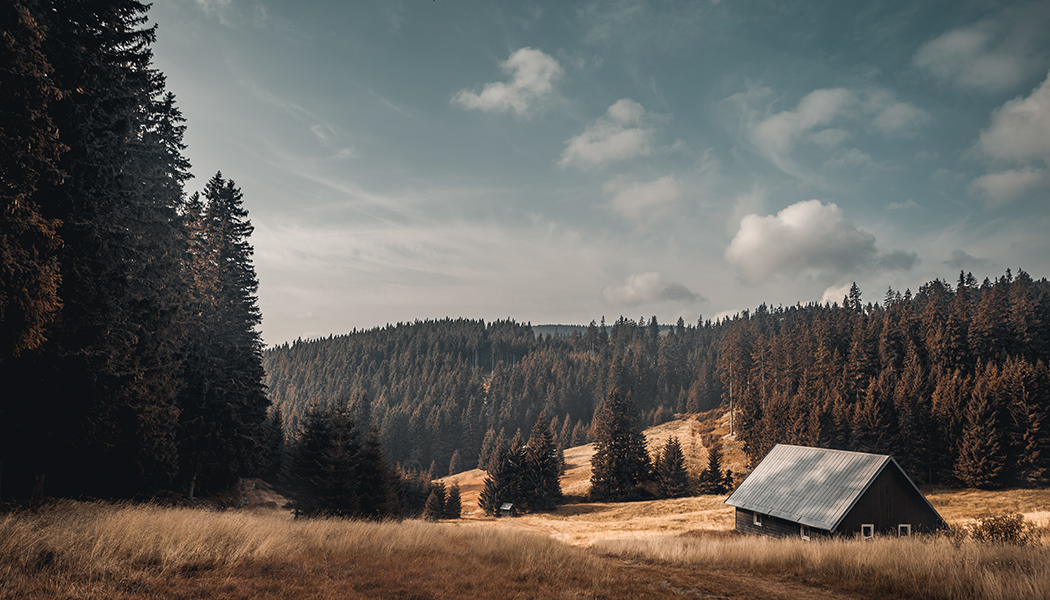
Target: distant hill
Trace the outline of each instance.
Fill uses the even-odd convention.
[[[540,417],[550,424],[563,448],[586,444],[593,414],[611,388],[632,395],[644,427],[734,403],[739,440],[750,462],[759,459],[777,442],[892,454],[917,483],[961,484],[974,487],[1050,484],[1050,442],[1044,432],[1050,414],[1050,282],[1008,272],[1004,276],[978,284],[973,275],[962,275],[955,287],[938,279],[905,293],[888,290],[881,303],[864,302],[855,287],[841,304],[759,307],[724,320],[666,326],[622,318],[608,326],[525,325],[511,321],[449,320],[421,321],[270,348],[263,353],[269,394],[293,434],[300,414],[313,402],[347,403],[364,427],[374,423],[389,457],[407,469],[426,471],[436,478],[479,465],[499,439],[525,438]]]

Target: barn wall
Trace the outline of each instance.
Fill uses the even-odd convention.
[[[738,532],[782,538],[801,538],[801,532],[799,523],[763,514],[761,527],[754,525],[753,520],[754,512],[749,510],[737,507],[735,517],[736,528]],[[811,528],[810,533],[810,538],[829,534],[825,531]]]
[[[896,536],[898,524],[911,523],[912,534],[933,532],[940,524],[939,516],[928,505],[895,465],[890,463],[879,475],[842,521],[836,531],[844,535],[860,534],[862,524],[874,524],[877,533]]]

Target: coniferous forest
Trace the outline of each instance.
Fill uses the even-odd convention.
[[[1050,474],[1050,283],[1019,271],[979,282],[966,272],[955,282],[932,280],[913,293],[888,290],[878,302],[863,302],[856,285],[839,304],[759,307],[728,319],[661,326],[654,317],[564,328],[567,334],[537,335],[527,323],[457,319],[406,323],[262,349],[248,214],[238,185],[216,172],[196,193],[189,193],[190,165],[183,154],[185,122],[162,74],[151,65],[155,28],[146,26],[147,5],[134,0],[14,0],[0,5],[0,481],[0,497],[84,496],[133,498],[172,488],[188,497],[219,492],[246,475],[280,476],[301,489],[295,503],[300,514],[384,515],[401,503],[424,509],[429,478],[475,467],[512,470],[530,463],[514,495],[541,509],[556,502],[550,449],[594,442],[607,423],[600,418],[604,398],[624,398],[646,426],[732,404],[739,436],[752,463],[781,442],[893,454],[916,481],[990,488],[1012,485],[1045,485]],[[680,488],[674,464],[657,463],[668,491]],[[345,489],[344,479],[372,481],[372,489]]]
[[[224,490],[240,476],[267,470],[275,446],[263,382],[255,274],[249,237],[252,231],[239,187],[217,173],[200,193],[186,194],[191,168],[183,153],[184,120],[162,74],[151,65],[155,28],[146,26],[147,5],[133,0],[14,0],[0,4],[0,196],[0,496],[21,498],[51,496],[137,497],[163,489],[181,489],[187,496]]]
[[[660,327],[654,319],[619,319],[611,325],[591,323],[585,331],[569,327],[570,335],[534,335],[530,326],[509,321],[442,320],[407,323],[274,347],[263,352],[269,392],[291,431],[312,402],[334,402],[370,416],[390,457],[405,468],[443,477],[453,462],[462,469],[491,466],[494,455],[528,437],[538,419],[546,421],[562,449],[595,440],[595,416],[609,392],[629,393],[644,426],[734,403],[736,431],[753,465],[777,442],[893,454],[917,482],[993,488],[1009,485],[1045,485],[1050,471],[1050,437],[1046,431],[1050,400],[1050,282],[1010,272],[978,284],[972,274],[961,273],[955,284],[935,279],[913,293],[888,290],[878,302],[864,302],[856,285],[840,303],[769,307],[764,305],[722,321]]]

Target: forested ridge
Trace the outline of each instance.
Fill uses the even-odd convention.
[[[163,75],[151,65],[155,26],[146,26],[148,5],[132,0],[15,0],[0,3],[0,498],[41,498],[45,496],[149,497],[161,489],[181,489],[190,500],[197,491],[219,493],[241,476],[265,471],[276,447],[263,386],[255,274],[249,237],[252,231],[238,186],[216,173],[198,195],[185,192],[191,174],[183,140],[186,125]]]
[[[524,440],[538,418],[549,419],[558,444],[563,448],[589,441],[595,412],[608,392],[630,393],[645,426],[665,421],[677,413],[694,413],[734,403],[737,433],[754,464],[776,443],[793,443],[893,454],[916,481],[984,487],[1046,484],[1050,459],[1047,417],[1050,406],[1050,282],[1008,272],[978,284],[972,274],[961,273],[955,285],[935,279],[914,292],[888,290],[880,301],[864,303],[856,285],[840,303],[755,308],[721,321],[660,327],[655,318],[596,323],[565,336],[535,335],[529,325],[506,321],[454,320],[418,321],[277,346],[263,352],[269,393],[290,432],[310,404],[343,404],[378,427],[380,438],[392,459],[409,469],[422,469],[435,477],[488,462],[490,452],[516,436]]]

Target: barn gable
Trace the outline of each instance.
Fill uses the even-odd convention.
[[[771,517],[776,524],[790,523],[826,532],[852,532],[857,525],[872,524],[877,531],[888,530],[900,523],[914,524],[916,531],[937,529],[944,522],[891,456],[777,444],[725,503],[738,508],[738,530],[761,531],[747,526],[739,526],[753,516],[757,528],[762,516]],[[761,532],[774,534],[784,527],[769,529]]]

